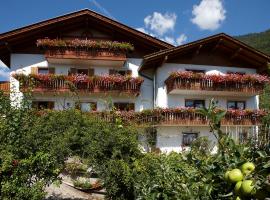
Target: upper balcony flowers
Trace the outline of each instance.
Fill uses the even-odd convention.
[[[189,71],[178,71],[176,72],[172,72],[166,80],[165,83],[167,87],[167,91],[170,92],[173,90],[196,90],[219,91],[242,92],[248,94],[257,94],[261,92],[266,84],[270,83],[270,80],[268,76],[261,75],[257,74],[212,74],[196,73]]]
[[[57,39],[52,39],[46,38],[44,39],[38,39],[37,42],[37,46],[40,47],[47,49],[54,48],[61,48],[66,49],[64,48],[79,49],[91,50],[100,49],[106,49],[116,51],[132,51],[134,50],[134,46],[132,44],[125,42],[110,41],[98,40],[78,39],[71,39],[67,40]]]
[[[196,73],[189,71],[178,71],[176,72],[172,72],[167,80],[172,79],[180,78],[181,79],[194,79],[205,80],[209,80],[215,83],[229,82],[248,83],[250,82],[253,83],[265,84],[270,82],[270,80],[268,76],[261,75],[257,74],[243,74],[245,75],[237,74],[227,74],[223,75],[215,74],[210,74]]]
[[[63,90],[69,90],[73,91],[75,89],[92,92],[106,92],[113,91],[133,93],[137,95],[140,93],[140,87],[144,80],[140,77],[136,77],[116,75],[93,76],[89,76],[82,74],[76,74],[68,76],[66,75],[44,74],[32,74],[28,75],[22,74],[14,74],[13,77],[19,81],[21,89],[30,89],[46,91],[47,90],[54,90],[58,91]]]

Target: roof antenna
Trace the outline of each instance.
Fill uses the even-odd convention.
[[[94,4],[99,10],[112,19],[116,20],[116,18],[114,18],[112,14],[106,9],[102,6],[99,4],[101,3],[99,3],[95,0],[89,0],[89,2]]]

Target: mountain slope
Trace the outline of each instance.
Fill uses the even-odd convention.
[[[269,55],[270,55],[270,29],[263,32],[257,33],[253,33],[245,35],[237,36],[235,38],[257,49]]]

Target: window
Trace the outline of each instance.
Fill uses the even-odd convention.
[[[86,112],[95,111],[97,110],[97,103],[95,102],[80,102],[75,103],[75,108],[81,110],[82,112]]]
[[[49,69],[47,68],[38,68],[38,74],[49,74]]]
[[[203,100],[185,100],[185,107],[187,107],[200,108],[205,107],[205,101]]]
[[[126,75],[126,71],[124,70],[119,70],[118,69],[117,74],[124,76]]]
[[[39,110],[46,109],[54,109],[54,102],[52,101],[33,101],[32,103],[32,107]]]
[[[248,142],[249,137],[248,136],[248,132],[244,131],[242,132],[240,132],[239,135],[239,142],[240,144]]]
[[[247,73],[243,72],[236,72],[228,71],[227,74],[232,74],[245,75]]]
[[[77,69],[77,73],[79,74],[83,74],[88,75],[88,69]]]
[[[186,69],[186,71],[188,71],[196,73],[205,73],[205,70],[201,70],[193,69]]]
[[[184,133],[182,134],[183,136],[182,141],[182,145],[185,146],[190,146],[194,140],[198,137],[198,133]]]
[[[90,76],[94,76],[94,69],[92,68],[83,68],[79,69],[75,68],[70,68],[69,72],[68,73],[69,75],[78,74],[84,74]]]
[[[244,110],[246,105],[245,106],[245,101],[228,101],[227,104],[227,108],[230,109],[235,109]]]
[[[114,106],[117,110],[122,111],[129,111],[134,110],[135,106],[134,103],[114,103]]]
[[[110,69],[109,72],[110,75],[114,75],[112,74],[125,76],[128,75],[132,75],[132,71],[130,70],[120,70]]]

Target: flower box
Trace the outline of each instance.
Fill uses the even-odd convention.
[[[97,120],[104,120],[110,122],[115,120],[120,117],[123,122],[130,123],[134,123],[139,125],[148,124],[148,123],[158,125],[169,125],[190,126],[194,125],[207,126],[209,122],[206,117],[201,114],[197,112],[197,109],[184,107],[178,108],[160,108],[152,110],[145,110],[141,112],[127,111],[119,112],[115,115],[114,113],[110,112],[93,112],[88,114],[95,116]],[[227,110],[226,116],[222,119],[221,124],[225,126],[243,125],[248,126],[256,125],[260,125],[262,119],[266,114],[266,112],[262,110]],[[219,109],[216,111],[223,111],[225,110]]]
[[[209,75],[200,73],[196,73],[188,71],[177,71],[179,72],[174,72],[170,74],[170,75],[165,82],[167,89],[168,93],[175,89],[180,90],[197,90],[220,91],[242,92],[251,93],[257,93],[262,91],[265,85],[269,83],[270,81],[269,77],[261,75],[255,74],[247,74],[243,75],[237,74],[215,75],[217,74]]]
[[[77,59],[75,58],[84,59],[88,59],[117,60],[122,61],[126,59],[126,55],[129,51],[133,51],[135,47],[129,43],[125,42],[109,41],[99,40],[77,39],[68,40],[54,39],[44,38],[46,39],[41,39],[37,40],[37,46],[45,50],[45,58],[70,59]]]
[[[15,74],[12,76],[20,82],[20,90],[23,91],[30,89],[35,92],[42,91],[42,92],[51,91],[57,91],[55,92],[64,91],[73,91],[94,93],[113,92],[122,93],[126,93],[134,95],[139,95],[140,91],[141,84],[143,83],[143,79],[139,77],[136,78],[128,76],[113,75],[97,76],[90,77],[86,75],[78,74],[70,76],[63,75],[45,74],[37,74],[39,75],[32,74],[28,75],[20,74]]]

